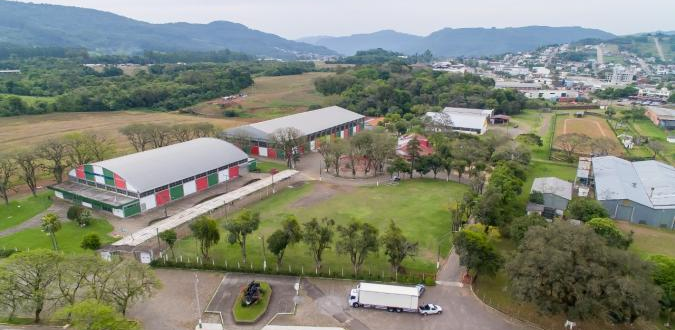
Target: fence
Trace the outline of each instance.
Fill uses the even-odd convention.
[[[206,261],[200,258],[184,258],[180,256],[172,260],[166,255],[162,257],[154,260],[149,264],[156,268],[169,268],[218,271],[244,273],[254,273],[276,275],[298,276],[343,279],[347,279],[414,284],[423,283],[430,286],[435,285],[436,279],[436,273],[399,273],[388,271],[384,271],[380,269],[374,270],[368,267],[363,267],[355,277],[353,271],[344,267],[334,268],[329,265],[324,265],[321,269],[304,267],[304,265],[299,266],[288,263],[281,266],[273,265],[257,264],[249,263],[245,264],[239,261],[233,262],[216,263],[213,259]]]

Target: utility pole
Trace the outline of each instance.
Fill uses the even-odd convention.
[[[262,247],[264,260],[263,265],[264,271],[266,271],[267,263],[266,258],[265,241],[265,236],[263,235],[257,237],[262,240]]]
[[[198,286],[199,282],[198,275],[199,274],[195,273],[195,294],[197,306],[198,321],[198,325],[199,329],[203,329],[201,316],[202,315],[200,306],[199,295]]]

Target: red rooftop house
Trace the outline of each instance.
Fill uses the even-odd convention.
[[[408,160],[410,159],[410,155],[408,151],[408,146],[409,142],[415,138],[419,141],[420,149],[420,156],[426,156],[430,155],[434,153],[434,151],[430,144],[428,139],[422,135],[415,133],[404,135],[398,139],[396,154],[401,157]]]

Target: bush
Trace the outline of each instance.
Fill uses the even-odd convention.
[[[543,205],[544,203],[544,194],[538,191],[534,191],[530,193],[529,198],[529,202],[536,204]]]
[[[79,219],[81,215],[84,210],[84,208],[78,205],[73,205],[68,208],[67,213],[67,218],[72,221],[77,221],[77,219]]]
[[[80,245],[81,248],[91,250],[98,250],[101,246],[101,241],[99,235],[94,233],[92,233],[84,236]]]
[[[607,218],[609,215],[606,209],[597,201],[593,199],[577,197],[572,199],[565,210],[564,214],[567,219],[573,219],[582,221],[586,222],[594,218]]]

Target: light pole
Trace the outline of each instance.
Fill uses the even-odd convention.
[[[203,328],[202,324],[200,303],[199,300],[198,282],[199,283],[198,275],[199,274],[195,273],[195,294],[197,305],[198,321],[198,325],[199,329],[202,329]]]
[[[438,241],[437,260],[437,270],[440,269],[440,252],[442,240],[448,236],[449,235],[453,233],[452,230],[444,234],[440,237],[439,236]]]
[[[264,260],[263,265],[264,271],[266,271],[267,263],[266,258],[265,241],[265,236],[261,234],[261,235],[257,237],[262,241],[262,249]]]

